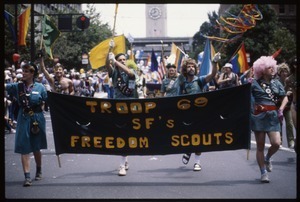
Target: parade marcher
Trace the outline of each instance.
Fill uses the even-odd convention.
[[[182,66],[181,67],[181,73],[178,77],[179,81],[179,85],[178,89],[179,91],[179,95],[186,94],[194,94],[203,92],[203,90],[204,86],[212,80],[215,76],[217,72],[217,63],[221,58],[221,57],[220,53],[216,53],[212,60],[212,67],[213,65],[212,71],[210,74],[201,76],[200,77],[196,76],[198,72],[197,69],[197,64],[195,60],[190,58],[185,59]],[[195,152],[195,158],[194,171],[199,171],[202,169],[200,163],[200,158],[201,152]],[[182,160],[183,163],[186,164],[188,163],[191,155],[190,153],[183,155]]]
[[[8,132],[9,133],[14,133],[16,132],[12,125],[12,121],[13,120],[9,119],[8,112],[8,107],[11,103],[12,102],[5,97],[7,96],[4,96],[4,118],[5,128]]]
[[[49,83],[49,84],[51,87],[52,92],[54,92],[64,94],[74,95],[74,88],[72,80],[68,78],[64,77],[64,70],[63,66],[59,63],[56,64],[54,68],[54,77],[52,77],[46,69],[45,65],[44,64],[44,60],[42,56],[40,59],[40,65],[42,73],[44,73],[45,77]]]
[[[277,70],[276,65],[277,61],[271,56],[262,56],[253,63],[254,78],[252,82],[251,88],[251,92],[254,100],[253,106],[253,110],[251,114],[251,130],[254,131],[257,147],[256,156],[257,162],[261,172],[261,182],[266,183],[270,182],[268,172],[272,171],[271,157],[277,152],[279,148],[281,143],[280,138],[280,122],[283,118],[283,112],[284,108],[288,101],[283,85],[276,79],[274,79]],[[267,152],[266,156],[264,155],[265,143],[265,139],[267,133],[271,145]]]
[[[114,88],[114,94],[113,98],[123,99],[138,98],[136,80],[138,76],[133,69],[128,68],[126,65],[126,55],[122,53],[116,55],[116,56],[111,52],[109,52],[106,62],[106,67],[108,71],[109,75],[112,79],[112,81]],[[126,170],[128,170],[129,166],[128,161],[128,157],[126,156],[122,156],[118,175],[121,176],[125,176],[126,174]],[[114,42],[112,41],[111,40],[110,47],[114,47]]]
[[[175,65],[168,64],[166,67],[167,69],[167,75],[165,79],[163,79],[160,92],[163,94],[161,95],[167,97],[176,96],[178,93],[178,89],[176,85],[176,80],[178,76],[176,69],[177,69]]]
[[[103,84],[104,92],[108,93],[107,94],[107,98],[111,98],[109,99],[113,98],[113,92],[112,79],[109,77],[108,72],[104,72],[103,77]]]
[[[143,69],[138,69],[137,74],[138,72],[139,79],[137,83],[137,89],[139,96],[139,98],[145,98],[147,95],[146,80],[145,76],[142,70]]]
[[[9,106],[8,107],[8,117],[13,123],[13,125],[16,125],[17,122],[16,121],[18,106],[18,104],[16,98],[12,95],[7,95],[7,99],[11,102]],[[5,83],[12,83],[14,82],[12,69],[13,68],[9,67],[3,72],[5,73],[4,77]]]
[[[243,84],[252,83],[253,75],[253,69],[252,67],[250,68],[243,73],[240,77],[240,82],[243,86]]]
[[[233,72],[232,71],[232,65],[231,63],[227,63],[224,65],[225,71],[225,72],[221,74],[217,82],[218,82],[219,88],[220,89],[231,87],[238,86],[239,84],[239,80],[238,75]]]
[[[296,79],[297,71],[297,58],[293,58],[290,63],[289,68],[290,66],[290,74],[286,80],[285,81],[287,90],[288,99],[292,101],[291,107],[291,111],[293,123],[296,130],[297,132],[297,77]],[[295,143],[294,148],[294,149],[297,153],[297,145],[296,136],[294,142]]]
[[[13,94],[17,98],[19,105],[19,109],[17,121],[18,122],[16,130],[15,143],[15,147],[14,151],[21,154],[21,160],[25,177],[25,180],[23,186],[30,186],[32,183],[30,175],[30,153],[33,152],[34,157],[36,164],[36,171],[35,180],[41,180],[42,176],[41,168],[42,164],[42,158],[41,149],[47,149],[46,130],[46,123],[42,108],[43,101],[47,100],[47,93],[45,87],[41,83],[35,82],[35,78],[36,78],[38,74],[38,70],[36,65],[32,63],[27,64],[23,65],[23,75],[22,82],[16,83],[6,84],[5,88],[9,94]]]
[[[294,149],[294,133],[293,131],[294,127],[291,114],[291,107],[292,99],[290,98],[288,102],[283,111],[283,114],[285,122],[286,130],[286,134],[288,146],[290,149]],[[287,64],[286,63],[282,63],[278,65],[277,70],[278,79],[284,87],[288,98],[290,97],[292,93],[291,93],[290,89],[287,88],[285,84],[286,79],[290,73],[290,70]],[[281,122],[281,145],[282,143],[282,135],[283,127],[282,129],[283,124]]]
[[[74,90],[74,95],[79,96],[81,96],[81,94],[83,86],[83,82],[80,78],[80,74],[79,72],[75,72],[74,74],[74,78],[72,79]]]

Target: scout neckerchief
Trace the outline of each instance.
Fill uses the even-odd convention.
[[[29,97],[33,87],[34,83],[27,88],[25,88],[25,84],[23,82],[19,82],[18,85],[19,97],[21,104],[23,108],[23,112],[27,112],[31,117],[34,117],[31,124],[31,134],[35,135],[39,133],[39,131],[40,131],[38,122],[33,115],[34,115],[34,111],[33,111],[31,106],[30,105],[29,101]]]
[[[23,110],[31,111],[30,110],[31,108],[29,104],[29,98],[31,90],[32,90],[33,84],[25,91],[25,84],[23,82],[19,82],[18,85],[19,97],[21,104],[23,108]]]

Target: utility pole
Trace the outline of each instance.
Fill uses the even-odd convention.
[[[15,23],[14,27],[15,25],[16,40],[14,46],[15,44],[15,53],[18,53],[18,4],[15,4]]]
[[[33,31],[35,31],[34,27],[35,29],[34,24],[34,5],[35,4],[31,3],[31,42],[30,51],[31,57],[31,61],[34,62],[35,54],[35,32]]]

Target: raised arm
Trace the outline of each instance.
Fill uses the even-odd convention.
[[[127,66],[120,62],[116,60],[114,55],[111,51],[108,55],[109,60],[106,61],[106,63],[110,61],[111,61],[111,64],[108,66],[110,66],[112,70],[113,67],[111,66],[115,66],[115,67],[117,66],[122,69],[123,69],[123,70],[128,76],[132,78],[132,77],[136,76],[135,75]]]
[[[212,70],[211,74],[208,74],[205,78],[205,82],[208,83],[214,78],[217,72],[217,62],[221,59],[221,55],[219,52],[215,54],[212,60]]]
[[[50,75],[48,71],[46,69],[44,63],[44,59],[42,56],[40,59],[40,67],[41,71],[45,76],[45,77],[49,83],[51,87],[52,86],[54,85],[54,80]]]

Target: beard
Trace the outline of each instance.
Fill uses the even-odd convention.
[[[187,72],[187,75],[190,76],[194,76],[195,74],[195,70],[191,70]]]

